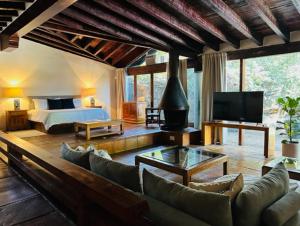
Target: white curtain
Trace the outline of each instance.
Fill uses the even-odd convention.
[[[227,53],[214,53],[212,54],[204,54],[202,57],[203,80],[202,83],[202,110],[201,121],[211,121],[213,118],[213,93],[217,91],[226,91],[226,69]]]
[[[123,103],[125,99],[125,82],[126,70],[123,68],[119,68],[121,69],[116,69],[116,74],[115,78],[116,86],[116,115],[117,119],[122,119],[122,113]]]
[[[179,61],[179,77],[183,88],[186,96],[187,96],[187,59],[184,59]]]

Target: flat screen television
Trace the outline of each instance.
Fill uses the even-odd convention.
[[[253,92],[214,92],[213,97],[213,120],[217,120],[236,121],[243,122],[262,123],[263,111],[263,95],[264,95],[263,91],[257,91]]]

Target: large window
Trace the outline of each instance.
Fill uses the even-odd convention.
[[[290,53],[292,54],[287,54],[272,56],[249,59],[245,60],[246,66],[246,74],[245,91],[264,91],[264,115],[263,119],[265,123],[273,125],[277,121],[278,117],[278,106],[276,102],[278,97],[292,96],[293,97],[300,96],[300,81],[299,77],[300,67],[300,53]]]
[[[226,62],[226,91],[229,92],[236,92],[240,91],[240,60],[231,60]],[[223,142],[226,144],[235,144],[238,140],[238,129],[230,128],[223,128]]]
[[[151,91],[150,78],[150,74],[144,74],[142,75],[138,75],[137,78],[137,101],[143,102],[147,102],[147,106],[150,107],[151,105]]]
[[[167,73],[165,72],[161,72],[163,73],[157,73],[153,74],[154,78],[153,79],[154,88],[153,95],[154,95],[153,100],[153,107],[158,107],[159,104],[165,88],[167,83]]]
[[[275,138],[276,150],[280,150],[281,137],[277,134],[274,137],[274,128],[276,127],[276,123],[280,117],[277,102],[278,97],[282,97],[289,96],[296,97],[300,96],[300,81],[299,77],[300,65],[300,53],[289,53],[291,54],[286,54],[263,57],[246,59],[244,61],[244,69],[245,67],[244,78],[243,91],[264,91],[263,123],[270,127],[273,138]],[[227,61],[227,91],[239,91],[239,85],[240,69],[239,60]],[[251,146],[262,147],[264,141],[262,132],[250,131],[244,130],[244,144]],[[224,143],[237,143],[237,130],[230,130],[225,135]]]
[[[125,77],[125,99],[127,102],[134,101],[134,76],[129,75]]]
[[[239,91],[240,85],[240,60],[230,60],[232,61],[227,61],[226,70],[226,87],[227,91],[231,92],[235,92]]]
[[[200,111],[200,98],[199,94],[200,88],[200,76],[201,76],[199,72],[194,72],[194,68],[191,68],[187,70],[187,95],[189,106],[190,107],[189,112],[188,119],[190,123],[194,123],[195,128],[196,127],[199,125]]]

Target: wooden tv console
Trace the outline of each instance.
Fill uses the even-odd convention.
[[[202,139],[203,145],[214,144],[215,142],[215,128],[234,128],[239,129],[239,145],[242,145],[243,141],[242,131],[243,129],[248,130],[264,131],[264,155],[267,159],[269,155],[269,127],[265,126],[261,124],[248,124],[242,123],[222,122],[216,122],[212,121],[210,122],[203,122],[202,125]],[[222,133],[220,129],[219,134],[220,141],[222,141]]]

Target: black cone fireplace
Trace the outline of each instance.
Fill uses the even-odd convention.
[[[159,108],[163,110],[165,119],[165,124],[160,127],[163,130],[173,131],[182,130],[188,126],[188,117],[189,107],[188,102],[178,75],[179,56],[175,51],[170,51],[169,56],[169,78],[165,89],[160,103]]]

